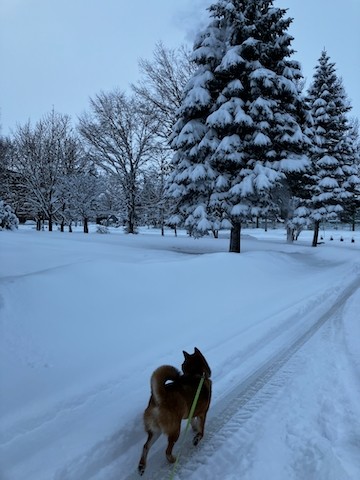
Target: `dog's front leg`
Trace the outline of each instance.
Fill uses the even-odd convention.
[[[199,424],[198,417],[193,417],[191,420],[191,422],[192,430],[197,433],[199,431],[198,422]]]
[[[148,453],[151,447],[159,437],[161,433],[160,431],[156,431],[154,432],[150,430],[148,432],[148,437],[146,442],[143,447],[142,455],[140,459],[138,467],[138,471],[140,475],[143,475],[145,471],[147,458]]]
[[[196,432],[197,432],[193,439],[193,445],[196,446],[203,437],[204,435],[204,431],[206,416],[206,412],[205,414],[197,416],[197,420],[195,424],[194,422],[193,428],[196,427]]]

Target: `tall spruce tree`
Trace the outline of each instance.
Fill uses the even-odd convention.
[[[312,112],[314,135],[311,156],[311,167],[309,177],[309,198],[307,202],[308,215],[314,225],[313,246],[317,246],[320,223],[325,220],[336,219],[343,210],[344,204],[354,197],[355,188],[360,182],[358,174],[358,167],[356,161],[357,154],[352,132],[352,128],[347,115],[351,108],[341,80],[336,73],[335,63],[331,62],[326,50],[323,50],[315,70],[313,81],[308,92],[308,101]]]
[[[177,200],[177,213],[181,214],[188,229],[195,235],[204,235],[208,230],[231,226],[230,251],[240,252],[240,233],[242,221],[255,215],[265,215],[276,206],[272,199],[272,190],[289,174],[304,170],[309,163],[305,153],[309,140],[301,128],[301,119],[305,114],[304,104],[300,91],[299,83],[302,77],[299,64],[290,59],[293,52],[291,45],[292,37],[286,32],[293,19],[285,18],[286,10],[273,7],[273,0],[219,0],[208,8],[212,19],[208,27],[199,35],[194,44],[193,58],[198,68],[187,85],[171,139],[171,144],[175,152],[168,190],[170,195]]]

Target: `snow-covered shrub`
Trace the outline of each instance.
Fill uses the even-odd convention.
[[[98,225],[97,228],[96,233],[105,234],[106,234],[110,233],[109,229],[106,226],[102,225]]]
[[[18,228],[19,221],[17,217],[12,211],[11,207],[8,205],[2,200],[0,200],[0,231],[4,229],[13,230],[17,228]]]

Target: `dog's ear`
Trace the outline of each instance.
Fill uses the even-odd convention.
[[[200,359],[202,361],[204,369],[204,371],[209,378],[210,378],[211,374],[211,370],[205,358],[198,348],[196,346],[194,349],[194,355],[196,354],[199,360]]]
[[[190,354],[189,354],[185,351],[183,349],[183,353],[185,360],[189,358],[190,356]]]

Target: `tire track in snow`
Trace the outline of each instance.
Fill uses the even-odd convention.
[[[59,265],[55,265],[51,267],[44,269],[32,271],[25,273],[15,275],[7,276],[0,276],[0,283],[11,283],[17,280],[29,277],[42,275],[48,273],[56,272],[56,271],[65,269],[71,266],[90,262],[89,258],[84,260],[66,263]]]
[[[176,478],[185,480],[197,467],[206,462],[207,458],[213,454],[221,443],[226,442],[228,435],[232,431],[236,431],[248,422],[254,416],[258,409],[274,396],[292,374],[291,369],[284,368],[289,361],[327,321],[331,318],[343,307],[346,302],[360,287],[360,277],[356,277],[338,296],[335,302],[319,317],[317,321],[290,345],[275,354],[225,396],[211,407],[207,424],[204,442],[196,448],[192,447],[190,435],[182,452],[179,467]],[[172,468],[166,462],[163,448],[149,456],[147,471],[142,478],[149,480],[168,479]],[[122,476],[119,471],[116,476],[107,476],[107,480],[132,480],[139,479],[137,472],[132,472],[128,475]]]
[[[360,286],[360,276],[357,276],[347,287],[338,294],[336,299],[310,326],[291,343],[269,358],[252,373],[242,381],[210,408],[204,440],[195,449],[192,445],[192,436],[189,432],[182,452],[176,478],[185,480],[191,473],[207,461],[207,458],[216,452],[221,444],[229,441],[229,437],[233,431],[244,430],[244,437],[248,436],[249,425],[257,421],[254,418],[257,411],[267,403],[286,383],[293,373],[293,369],[285,367],[287,363],[298,351],[346,302]],[[54,480],[140,480],[133,461],[134,457],[138,459],[145,438],[140,413],[137,418],[128,423],[126,427],[94,445],[91,449],[62,467],[54,476]],[[171,471],[171,466],[167,462],[164,454],[166,440],[163,435],[155,445],[150,453],[146,472],[142,478],[146,480],[155,480],[168,479]],[[303,313],[305,317],[313,313],[307,309]],[[181,442],[181,437],[177,444],[178,449]],[[330,301],[326,294],[326,301]]]
[[[31,415],[27,418],[23,418],[16,422],[6,429],[3,428],[0,432],[0,448],[12,443],[16,441],[20,438],[31,434],[35,431],[40,429],[49,424],[56,422],[57,418],[75,410],[80,409],[92,401],[93,398],[97,398],[99,395],[110,391],[121,383],[121,380],[114,380],[98,385],[90,390],[74,396],[69,400],[59,402],[53,405],[51,409],[37,415]]]

